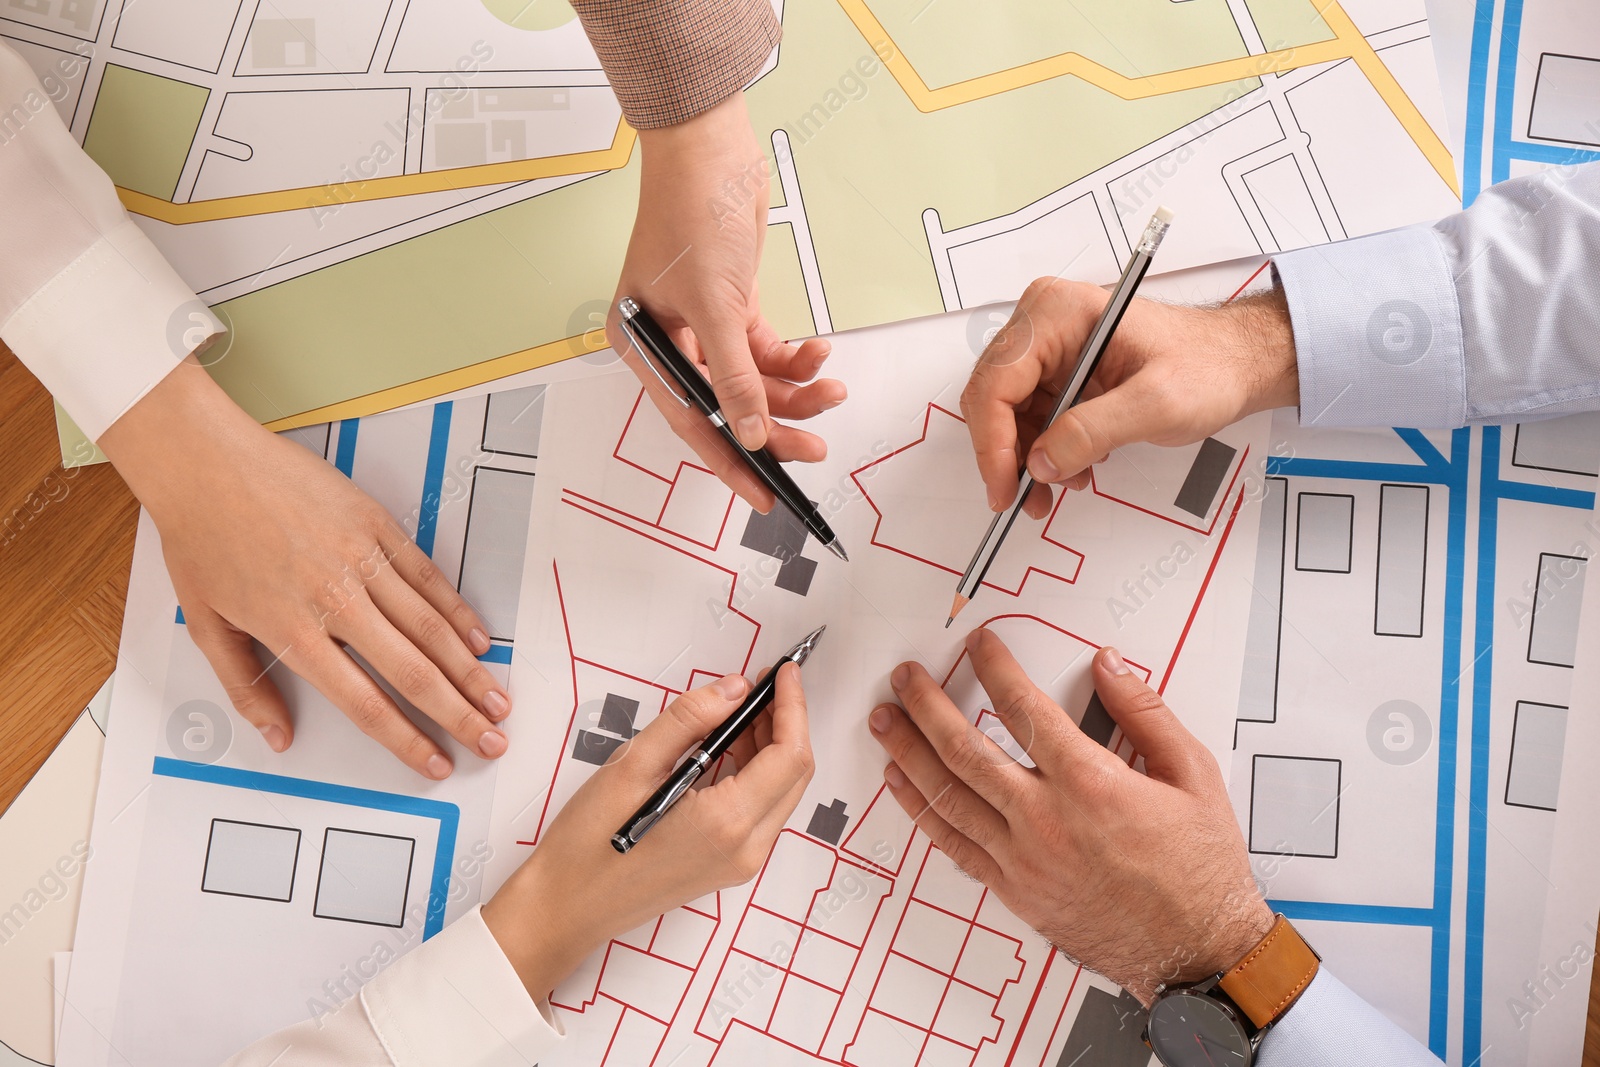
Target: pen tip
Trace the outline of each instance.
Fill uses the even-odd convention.
[[[948,629],[952,625],[954,616],[950,616],[952,617],[947,618],[944,628]]]
[[[848,562],[849,558],[839,538],[835,537],[832,541],[828,542],[825,547],[843,561]]]

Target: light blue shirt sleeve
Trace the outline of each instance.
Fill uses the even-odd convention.
[[[1322,967],[1296,1003],[1264,1037],[1256,1061],[1259,1067],[1369,1067],[1380,1064],[1386,1067],[1441,1067],[1441,1061],[1401,1028],[1346,987],[1326,967]]]
[[[1600,409],[1600,163],[1558,168],[1495,185],[1477,198],[1470,209],[1437,222],[1276,256],[1274,268],[1287,299],[1297,351],[1301,425],[1327,427],[1390,426],[1453,428],[1472,423],[1514,422]]]

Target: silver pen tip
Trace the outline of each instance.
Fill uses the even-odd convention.
[[[849,562],[849,558],[839,538],[837,536],[831,541],[827,543],[823,546],[843,561]]]
[[[793,660],[797,665],[803,665],[815,649],[826,629],[826,625],[818,627],[804,638],[789,651],[786,658]]]
[[[625,297],[618,301],[618,308],[619,312],[624,319],[631,318],[639,313],[639,306],[633,298],[629,297]]]

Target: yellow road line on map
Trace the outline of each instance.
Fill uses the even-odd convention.
[[[545,366],[606,348],[603,335],[598,330],[492,358],[484,361],[264,423],[267,430],[278,431],[373,414],[410,404],[434,399],[446,393],[478,385],[512,374]]]
[[[1439,176],[1459,200],[1460,190],[1451,153],[1368,41],[1336,0],[1326,0],[1319,13],[1339,39],[1349,42],[1352,50],[1351,57]]]
[[[613,170],[627,164],[638,135],[627,123],[620,120],[612,144],[604,149],[522,160],[409,174],[331,182],[327,184],[182,203],[175,203],[119,186],[119,196],[127,211],[161,221],[178,225],[306,209],[334,210],[345,204],[419,194]]]
[[[1075,52],[1067,52],[936,88],[929,88],[864,0],[837,0],[844,12],[880,57],[894,78],[918,110],[927,113],[1013,91],[1062,76],[1073,76],[1128,101],[1220,84],[1347,58],[1355,62],[1446,184],[1459,194],[1449,151],[1351,20],[1335,0],[1323,0],[1321,15],[1335,34],[1335,39],[1133,78],[1124,75]]]

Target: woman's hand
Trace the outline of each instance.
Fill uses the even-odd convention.
[[[773,418],[804,419],[844,402],[844,384],[833,380],[812,381],[831,349],[827,341],[813,337],[799,345],[785,343],[761,313],[756,278],[765,234],[768,199],[768,164],[750,124],[742,94],[738,94],[678,125],[640,131],[641,185],[637,216],[616,295],[633,297],[665,328],[688,357],[705,367],[729,425],[746,448],[768,447],[779,460],[819,461],[826,455],[826,444],[815,435],[774,422]],[[636,373],[675,432],[693,448],[710,469],[753,506],[766,512],[774,500],[703,417],[673,400],[627,342],[614,301],[607,319],[607,340]]]
[[[761,868],[778,834],[803,795],[814,769],[799,667],[786,663],[779,672],[774,702],[733,748],[738,773],[688,792],[627,855],[616,852],[609,839],[689,751],[736,708],[750,686],[736,674],[680,696],[579,789],[546,830],[533,853],[484,908],[482,916],[533,997],[543,999],[592,952],[614,938],[671,909],[716,890],[750,880]]]
[[[491,645],[482,621],[391,515],[323,459],[261,428],[230,400],[201,367],[189,360],[178,367],[101,436],[100,445],[154,519],[190,636],[207,658],[239,714],[259,730],[271,748],[283,752],[294,740],[294,719],[254,646],[254,640],[312,684],[366,732],[418,773],[440,780],[452,772],[452,762],[345,650],[356,650],[407,699],[471,751],[492,759],[506,751],[507,737],[494,725],[511,711],[507,693],[475,657]]]

